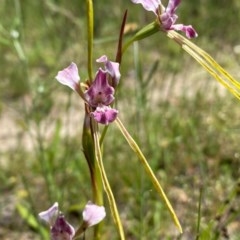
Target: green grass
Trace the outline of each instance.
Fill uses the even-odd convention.
[[[167,211],[154,190],[141,165],[114,124],[110,126],[107,134],[103,159],[109,179],[118,204],[127,239],[195,239],[208,240],[223,239],[224,234],[228,233],[231,240],[239,239],[239,178],[240,170],[239,135],[240,131],[238,101],[226,92],[177,46],[162,34],[156,34],[127,51],[123,59],[121,70],[122,76],[117,102],[120,112],[120,117],[139,144],[167,194],[182,224],[184,232],[181,236],[177,233]],[[1,128],[0,189],[0,239],[44,239],[44,229],[28,216],[36,220],[37,213],[49,207],[53,202],[58,201],[67,218],[76,227],[81,218],[81,210],[87,201],[92,198],[88,168],[81,147],[82,120],[84,111],[82,101],[75,94],[61,86],[54,79],[58,71],[72,61],[77,62],[82,80],[87,79],[86,25],[84,1],[47,0],[41,1],[2,0],[0,11],[0,60],[1,66],[0,97]],[[193,41],[210,52],[226,69],[238,76],[239,55],[231,50],[239,43],[237,31],[240,19],[239,11],[240,7],[238,0],[224,1],[196,1],[184,0],[179,9],[179,18],[185,23],[191,24],[199,31],[199,38]],[[105,53],[114,60],[117,43],[116,39],[124,10],[128,8],[128,23],[137,22],[141,26],[152,21],[152,15],[145,13],[140,6],[135,6],[127,0],[119,0],[114,4],[110,1],[95,1],[95,30],[94,59]],[[103,239],[119,239],[106,201],[107,215],[103,231]],[[25,210],[20,214],[19,205]],[[156,60],[156,69],[151,68]],[[137,73],[136,67],[142,65]],[[86,239],[90,239],[91,232]]]

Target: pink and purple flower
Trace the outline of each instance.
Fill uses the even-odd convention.
[[[114,100],[114,94],[115,90],[113,86],[115,86],[118,84],[120,78],[119,63],[115,62],[109,61],[105,55],[96,60],[97,62],[104,63],[104,69],[99,68],[94,79],[88,89],[84,92],[83,97],[85,101],[89,106],[91,110],[90,114],[97,122],[105,125],[110,123],[114,121],[117,117],[118,111],[110,106]],[[68,67],[58,72],[56,78],[61,84],[66,85],[81,95],[80,91],[81,91],[79,82],[80,78],[78,74],[78,69],[75,63],[71,63]],[[111,78],[112,87],[109,83]]]
[[[144,8],[148,11],[152,11],[157,17],[160,23],[162,28],[166,31],[172,30],[181,31],[185,33],[188,38],[194,38],[198,36],[197,32],[195,30],[192,26],[193,25],[175,24],[175,23],[178,17],[176,13],[177,8],[181,1],[182,0],[169,0],[169,2],[166,8],[162,5],[161,0],[130,0],[134,3],[138,4],[142,4],[143,8]]]
[[[50,228],[50,232],[51,240],[73,240],[73,239],[75,235],[75,230],[72,225],[69,224],[65,219],[64,215],[60,212],[58,207],[58,203],[54,203],[54,205],[47,210],[40,213],[39,212],[39,217],[47,223],[49,224]],[[106,217],[105,207],[96,205],[89,201],[86,205],[84,209],[82,214],[83,216],[83,221],[84,231],[88,228],[99,223],[100,222]]]

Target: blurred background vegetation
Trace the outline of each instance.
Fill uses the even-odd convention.
[[[120,117],[137,140],[159,179],[177,212],[184,230],[183,235],[179,236],[174,227],[169,216],[136,158],[114,125],[110,125],[104,152],[104,160],[106,169],[117,200],[126,233],[127,239],[239,239],[240,225],[239,195],[240,187],[239,117],[238,100],[233,97],[173,42],[160,33],[133,45],[124,55],[121,70],[122,75],[117,104],[120,111]],[[37,213],[48,208],[53,202],[58,201],[67,218],[76,226],[81,217],[81,209],[91,197],[90,181],[87,165],[81,150],[81,134],[83,111],[83,103],[76,95],[66,88],[58,84],[54,78],[58,72],[73,61],[79,66],[80,76],[84,81],[87,77],[86,9],[84,0],[38,0],[0,0],[0,98],[0,181],[0,239],[47,239],[45,230],[37,221]],[[199,34],[199,38],[192,40],[199,46],[206,50],[227,70],[239,80],[240,44],[239,24],[240,20],[240,0],[183,0],[178,10],[179,23],[192,24]],[[126,37],[140,27],[153,21],[154,16],[144,11],[140,5],[133,5],[130,0],[94,0],[95,18],[94,60],[105,53],[111,59],[115,58],[118,34],[124,11],[128,9],[127,32]],[[119,239],[106,204],[108,215],[105,223],[103,239]],[[98,67],[94,62],[94,69]]]

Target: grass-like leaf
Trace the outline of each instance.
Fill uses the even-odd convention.
[[[137,144],[128,132],[118,117],[115,122],[123,135],[127,141],[129,145],[136,154],[143,165],[145,170],[147,173],[153,184],[155,188],[159,194],[164,203],[166,204],[167,208],[171,215],[175,224],[180,232],[181,234],[182,232],[182,228],[173,208],[164,191],[152,170],[147,161],[145,157]]]
[[[26,222],[28,226],[40,232],[43,238],[44,237],[46,240],[48,237],[48,231],[40,225],[37,219],[34,215],[31,210],[22,204],[18,203],[16,206],[16,208],[18,212],[22,219]]]
[[[172,39],[176,42],[189,54],[201,65],[219,82],[225,87],[235,96],[240,100],[240,83],[236,80],[223,68],[207,53],[202,49],[196,45],[180,34],[174,31],[167,31],[167,36]]]

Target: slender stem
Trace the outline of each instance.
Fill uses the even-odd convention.
[[[92,70],[93,46],[93,39],[94,23],[94,19],[93,21],[94,16],[93,5],[93,1],[91,0],[86,0],[87,6],[87,22],[88,46],[88,72],[89,80],[92,81]]]
[[[200,236],[200,232],[201,216],[201,210],[202,202],[203,188],[204,187],[200,186],[199,195],[198,211],[197,224],[197,232],[195,240],[199,240]]]
[[[137,144],[128,132],[118,117],[115,121],[118,127],[130,146],[136,154],[143,165],[155,188],[166,205],[169,212],[170,212],[171,216],[172,217],[175,224],[181,233],[182,233],[182,228],[178,219],[173,208],[166,195],[156,177],[148,163],[145,157]]]
[[[89,169],[91,179],[91,183],[93,196],[93,202],[100,206],[103,205],[103,190],[100,171],[99,170],[98,165],[95,159],[94,142],[93,133],[93,129],[92,125],[96,123],[92,120],[87,112],[87,109],[84,110],[86,111],[85,115],[83,127],[82,142],[83,152],[87,161]],[[95,240],[99,240],[100,239],[100,235],[102,224],[102,222],[94,227],[94,238]],[[81,226],[78,230],[77,235],[82,233],[82,231]]]
[[[91,125],[91,138],[93,142],[93,149],[91,151],[93,152],[94,158],[93,160],[92,158],[93,164],[93,173],[95,185],[95,202],[99,205],[103,205],[103,190],[102,186],[101,175],[100,171],[98,167],[98,164],[96,160],[96,154],[94,150],[95,149],[94,136],[94,127],[95,123],[93,119],[91,118],[90,117]]]
[[[123,54],[133,42],[141,40],[154,34],[160,31],[160,29],[159,25],[157,21],[154,21],[141,29],[130,39],[126,42],[122,48],[122,56]]]
[[[121,240],[125,240],[125,238],[123,228],[118,211],[114,196],[111,189],[104,167],[102,159],[102,155],[100,145],[98,133],[97,128],[97,123],[95,123],[94,126],[95,127],[94,129],[93,136],[94,134],[95,153],[96,159],[101,175],[102,181],[109,203],[111,212],[114,219],[116,225],[118,229],[120,237]]]
[[[98,142],[100,142],[100,146],[102,146],[104,139],[105,136],[107,132],[109,125],[106,125],[103,129],[103,130],[100,137],[100,141]]]

